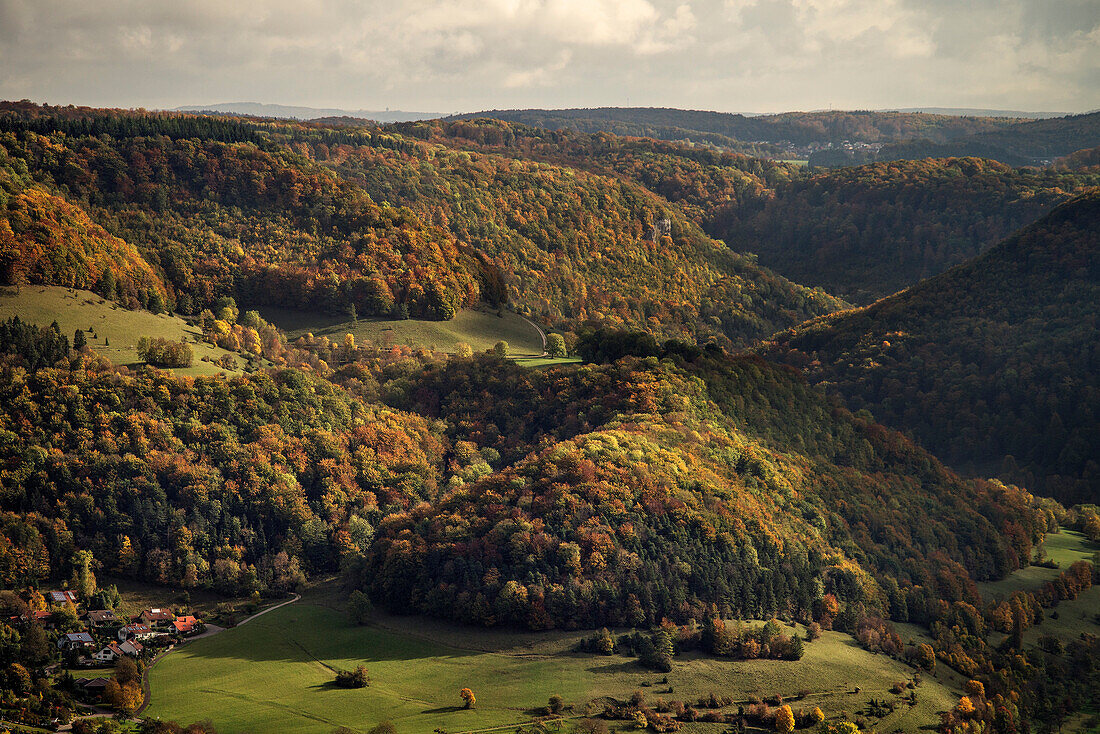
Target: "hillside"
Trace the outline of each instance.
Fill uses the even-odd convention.
[[[795,285],[717,244],[666,202],[635,183],[568,167],[547,165],[505,156],[446,151],[390,132],[340,131],[324,127],[183,116],[100,113],[50,115],[48,110],[9,105],[1,126],[14,131],[0,139],[11,166],[33,173],[35,182],[137,251],[164,285],[163,306],[192,314],[228,295],[241,304],[322,310],[342,314],[450,319],[458,309],[479,302],[503,303],[550,326],[570,331],[590,320],[652,328],[662,335],[738,346],[843,305],[823,293]],[[65,278],[109,296],[109,286],[66,272],[35,275],[35,282],[49,283]],[[652,236],[653,225],[666,218],[671,224],[666,238]],[[57,251],[64,254],[71,238],[59,237]]]
[[[988,158],[1016,166],[1041,165],[1079,150],[1100,146],[1100,112],[1023,122],[1004,129],[974,133],[946,142],[924,139],[928,136],[914,136],[922,139],[884,146],[879,153],[879,160],[912,159],[932,157],[969,156]]]
[[[1100,295],[1100,194],[1090,193],[1073,200],[972,261],[871,306],[817,320],[778,335],[761,353],[802,368],[812,381],[823,383],[843,396],[853,409],[868,408],[882,423],[911,432],[917,441],[955,466],[981,474],[996,473],[1068,503],[1100,500],[1100,469],[1095,458],[1100,452],[1100,388],[1100,341],[1096,310]]]
[[[961,480],[901,437],[847,414],[793,375],[756,360],[697,354],[686,361],[628,360],[574,371],[523,372],[499,362],[456,363],[412,377],[390,389],[400,408],[446,421],[457,445],[499,458],[481,471],[460,476],[436,501],[388,517],[380,524],[359,578],[379,602],[396,611],[416,611],[470,623],[519,625],[534,628],[654,625],[663,617],[682,623],[715,604],[725,615],[812,615],[823,591],[839,596],[851,616],[858,607],[927,622],[933,598],[978,601],[971,579],[996,578],[1026,562],[1035,525],[1026,493],[994,483]]]
[[[844,304],[822,292],[797,286],[714,241],[678,209],[637,181],[577,157],[553,161],[528,154],[513,131],[499,125],[451,124],[453,148],[440,146],[436,123],[408,123],[377,132],[360,131],[355,144],[325,143],[323,135],[297,131],[292,144],[308,145],[312,157],[379,200],[407,207],[428,221],[443,223],[458,241],[470,243],[493,264],[509,302],[521,312],[551,327],[575,330],[589,321],[650,329],[658,335],[703,342],[714,335],[725,345],[743,345],[766,334],[769,324],[797,323],[808,315],[833,311]],[[654,225],[668,219],[668,235],[654,233]]]
[[[774,196],[749,198],[735,214],[723,215],[707,229],[737,250],[756,252],[762,264],[798,282],[818,286],[856,303],[867,303],[931,277],[982,252],[1087,187],[1100,185],[1100,176],[1082,174],[1068,175],[1017,169],[974,157],[870,164],[857,167],[828,170],[777,185]]]
[[[732,153],[665,142],[600,134],[554,133],[517,124],[486,121],[420,123],[396,127],[406,135],[421,136],[458,149],[476,149],[584,168],[632,180],[661,195],[707,232],[739,252],[756,254],[762,264],[798,282],[821,287],[853,302],[864,303],[883,297],[971,258],[1080,191],[1100,184],[1100,178],[1087,168],[1050,170],[1015,169],[989,160],[951,159],[871,164],[852,168],[808,170],[781,162],[754,159]]]
[[[689,140],[722,146],[722,139],[744,143],[755,141],[800,145],[847,141],[875,143],[918,137],[941,141],[971,133],[995,130],[1018,122],[1010,118],[961,117],[910,112],[840,111],[816,112],[793,112],[771,115],[748,116],[739,114],[664,108],[594,108],[590,109],[530,110],[494,110],[460,115],[450,119],[489,118],[532,125],[549,129],[570,129],[584,133],[604,132],[669,140]]]

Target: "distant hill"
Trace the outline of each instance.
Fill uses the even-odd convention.
[[[1052,170],[1016,169],[993,161],[969,158],[890,162],[833,169],[809,168],[779,161],[750,158],[723,150],[641,138],[624,138],[605,133],[563,133],[521,124],[485,120],[433,121],[397,124],[392,129],[453,147],[479,150],[579,167],[636,181],[674,204],[711,236],[725,241],[736,251],[758,255],[762,264],[798,282],[821,287],[854,303],[866,303],[893,293],[973,257],[1100,180],[1084,155],[1069,159]]]
[[[581,132],[609,132],[621,135],[645,136],[669,140],[685,139],[721,145],[721,141],[707,137],[715,135],[731,140],[744,142],[787,143],[798,145],[847,141],[874,143],[920,138],[944,141],[966,134],[996,130],[1019,121],[1005,118],[962,117],[916,113],[863,111],[790,112],[772,115],[750,115],[665,108],[592,108],[551,110],[495,110],[459,115],[452,119],[490,118],[522,123],[552,129],[572,129]]]
[[[755,251],[761,263],[798,282],[821,287],[856,303],[867,303],[929,278],[982,252],[1087,187],[1100,185],[1100,177],[1084,170],[1074,173],[1011,168],[1001,163],[974,158],[948,158],[868,164],[856,167],[819,170],[812,175],[777,185],[773,194],[746,199],[740,209],[705,227],[739,251]]]
[[[930,140],[927,136],[914,136],[922,139],[884,146],[878,154],[878,160],[912,159],[932,157],[971,156],[988,158],[1015,166],[1047,164],[1054,159],[1084,149],[1100,146],[1100,111],[1086,114],[1023,122],[1000,130],[977,132],[947,142]]]
[[[803,369],[812,381],[825,384],[846,398],[853,410],[868,408],[880,422],[909,432],[924,446],[957,467],[982,474],[995,473],[1067,503],[1100,501],[1100,294],[1100,194],[1094,191],[1063,205],[979,257],[908,290],[867,307],[822,318],[778,335],[762,354]]]
[[[893,111],[907,113],[916,112],[940,115],[982,117],[999,117],[1045,119],[1049,118],[1062,117],[1072,114],[1068,112],[1031,111],[971,108],[923,107],[915,107],[911,108],[899,108]]]
[[[444,116],[440,113],[426,112],[411,112],[399,110],[349,110],[334,108],[317,108],[276,104],[249,102],[231,102],[205,105],[194,105],[177,107],[170,111],[198,113],[207,112],[284,119],[309,120],[345,117],[370,120],[384,123],[436,118]]]

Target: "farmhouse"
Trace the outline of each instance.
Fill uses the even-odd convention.
[[[109,682],[108,678],[98,677],[93,679],[79,678],[75,680],[76,685],[92,696],[101,697],[105,689]]]
[[[139,657],[145,647],[140,643],[134,640],[129,640],[116,645],[121,653],[135,657]]]
[[[53,612],[49,610],[36,610],[22,616],[21,621],[28,623],[36,622],[43,625],[47,629],[52,629],[54,625],[52,619]]]

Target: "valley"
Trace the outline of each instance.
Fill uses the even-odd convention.
[[[73,722],[77,734],[337,733],[619,731],[1008,734],[1094,728],[1100,677],[1097,343],[1100,182],[1092,162],[1096,115],[1037,120],[836,111],[747,117],[664,109],[527,111],[393,122],[282,119],[46,105],[0,102],[0,713],[32,728]],[[967,155],[884,159],[827,167],[804,151],[822,140],[886,150],[930,146]],[[1065,156],[1047,166],[970,156],[992,147],[1028,158]],[[127,723],[79,720],[91,710],[111,710]],[[293,600],[236,628],[247,613]],[[194,639],[202,622],[227,630]]]
[[[484,631],[413,618],[383,616],[366,627],[351,627],[341,613],[306,595],[301,602],[276,611],[245,627],[191,643],[157,663],[152,672],[153,700],[148,715],[190,721],[211,719],[221,732],[247,732],[259,726],[286,731],[321,734],[341,725],[362,732],[386,718],[402,731],[428,734],[440,726],[453,733],[520,728],[533,724],[551,694],[563,696],[566,721],[600,715],[609,697],[625,701],[639,689],[653,706],[658,700],[694,702],[715,692],[735,700],[732,708],[779,693],[796,708],[820,707],[838,719],[853,719],[869,698],[898,698],[887,689],[914,676],[912,668],[861,649],[846,634],[830,632],[807,646],[807,654],[799,662],[767,661],[725,662],[687,654],[665,675],[644,669],[631,657],[572,652],[580,633],[520,633]],[[877,724],[914,730],[958,699],[959,680],[925,676],[917,690],[917,706],[904,704]],[[365,664],[372,678],[367,688],[349,691],[331,686],[333,671]],[[470,686],[478,700],[474,710],[463,710],[457,690]],[[711,732],[715,724],[688,724],[683,731]]]

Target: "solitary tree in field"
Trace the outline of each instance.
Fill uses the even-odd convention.
[[[560,334],[552,333],[546,336],[546,351],[548,356],[558,358],[567,356],[567,351],[564,337]]]
[[[459,695],[464,700],[466,709],[473,708],[476,702],[476,699],[471,689],[467,688],[462,688]]]
[[[73,350],[82,350],[87,344],[86,336],[83,330],[77,329],[74,334],[73,345]]]
[[[508,356],[509,350],[509,344],[505,341],[501,340],[496,343],[493,348],[493,354],[498,357],[505,358]]]

